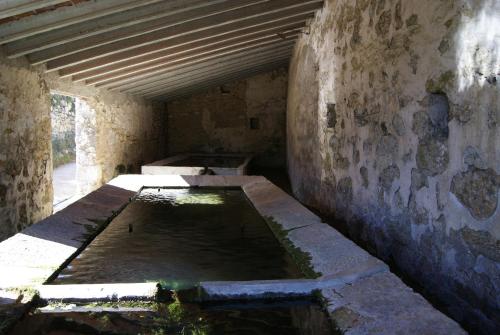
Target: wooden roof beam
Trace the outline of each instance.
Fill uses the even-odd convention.
[[[126,10],[158,2],[162,0],[108,0],[104,1],[92,0],[90,1],[81,3],[73,6],[60,8],[53,11],[46,12],[31,16],[9,23],[2,25],[0,31],[0,45],[13,41],[63,27],[101,17]]]
[[[145,65],[156,62],[160,62],[165,59],[198,52],[200,50],[206,50],[243,41],[254,39],[271,34],[279,34],[291,29],[298,29],[305,26],[305,21],[313,14],[306,14],[295,17],[278,20],[260,25],[235,31],[219,34],[214,34],[204,39],[191,41],[191,35],[186,41],[186,35],[168,42],[157,45],[158,49],[149,49],[142,55],[132,58],[125,57],[124,60],[113,62],[111,57],[107,57],[92,61],[64,68],[59,71],[59,76],[64,77],[73,76],[72,79],[78,81],[122,70],[139,67]],[[175,42],[180,42],[177,46]]]
[[[137,91],[147,87],[153,87],[159,83],[170,80],[177,75],[187,75],[194,71],[199,71],[206,68],[213,69],[220,68],[231,65],[236,62],[237,65],[241,66],[241,62],[256,59],[258,59],[263,56],[271,56],[285,52],[290,55],[293,45],[292,41],[286,41],[279,44],[262,46],[248,50],[244,50],[207,60],[203,60],[192,64],[174,69],[170,69],[166,70],[161,73],[157,73],[148,77],[124,83],[116,84],[109,89],[115,89],[131,91]]]
[[[59,54],[61,50],[59,46],[63,46],[68,50],[68,54],[87,49],[115,41],[136,36],[199,18],[255,3],[262,2],[267,0],[170,0],[141,7],[122,12],[47,32],[7,44],[5,48],[7,55],[12,58],[47,49],[46,54]]]
[[[22,14],[39,9],[59,4],[68,1],[66,0],[4,0],[0,2],[0,19],[2,19]]]
[[[106,61],[102,62],[101,66],[140,56],[146,53],[156,52],[160,48],[166,48],[219,35],[223,35],[235,31],[295,16],[300,16],[315,11],[323,1],[309,1],[304,5],[283,6],[284,3],[294,3],[298,0],[276,0],[273,4],[278,7],[267,14],[263,14],[254,8],[251,16],[233,17],[237,13],[230,12],[192,22],[188,24],[173,27],[169,32],[163,31],[158,31],[151,34],[143,35],[130,39],[120,41],[59,58],[48,62],[47,67],[48,71],[58,70],[70,66],[106,57]],[[33,54],[28,57],[32,63],[44,62]],[[254,7],[261,9],[259,5],[233,11],[236,12],[245,12]]]
[[[201,52],[193,53],[187,56],[176,57],[162,62],[155,66],[151,66],[133,71],[129,69],[122,72],[108,74],[90,79],[84,82],[88,85],[94,85],[97,87],[106,87],[118,83],[123,83],[136,80],[153,75],[160,74],[175,68],[189,65],[198,62],[213,59],[222,56],[262,46],[270,45],[287,41],[295,43],[296,31],[294,35],[290,34],[284,41],[281,37],[274,35],[267,36],[259,39],[247,42],[235,44],[231,44],[224,48],[221,48],[207,52]]]
[[[289,60],[283,60],[252,68],[238,73],[234,73],[227,75],[217,76],[195,83],[188,83],[183,87],[179,87],[174,90],[166,91],[158,93],[153,93],[145,96],[146,99],[157,101],[172,101],[176,99],[202,92],[206,91],[208,89],[222,85],[236,80],[240,80],[271,71],[288,65]]]

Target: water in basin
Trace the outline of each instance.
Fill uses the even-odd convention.
[[[183,188],[181,189],[144,189],[136,199],[130,203],[88,247],[65,268],[53,282],[55,284],[112,283],[162,281],[173,289],[187,287],[200,281],[221,280],[246,280],[300,278],[302,275],[291,258],[274,236],[263,219],[253,207],[242,189]]]

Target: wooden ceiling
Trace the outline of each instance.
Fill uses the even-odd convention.
[[[0,4],[0,43],[9,58],[26,57],[32,65],[44,64],[47,72],[57,71],[61,77],[68,77],[77,82],[158,100],[169,100],[214,86],[276,68],[288,64],[296,38],[304,32],[307,22],[323,4],[323,0],[88,0],[62,1],[58,0],[2,0]]]

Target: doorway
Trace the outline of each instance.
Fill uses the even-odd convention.
[[[77,156],[75,136],[76,130],[75,126],[76,116],[76,109],[75,98],[70,96],[54,93],[51,96],[51,114],[52,132],[51,136],[53,164],[53,182],[54,196],[53,205],[55,210],[77,194],[77,181],[76,177],[77,163],[76,164]]]

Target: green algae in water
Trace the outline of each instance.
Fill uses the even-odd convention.
[[[119,311],[120,303],[115,304],[116,312],[74,312],[63,306],[59,306],[61,310],[47,311],[36,310],[26,315],[12,330],[11,335],[50,334],[166,334],[199,335],[241,334],[256,335],[307,335],[312,334],[319,335],[334,334],[328,318],[319,305],[311,301],[301,300],[285,301],[222,304],[185,304],[178,301],[168,304],[149,303],[150,311]]]
[[[217,194],[210,193],[212,194],[198,194],[194,195],[186,194],[188,195],[179,196],[175,201],[175,205],[195,204],[206,205],[223,205],[224,201],[223,197]]]
[[[170,288],[179,289],[191,287],[201,281],[226,280],[254,280],[299,278],[303,277],[292,258],[275,237],[264,220],[252,206],[241,189],[187,188],[175,189],[156,188],[146,189],[127,206],[59,275],[52,283],[57,284],[152,282],[170,283]]]

